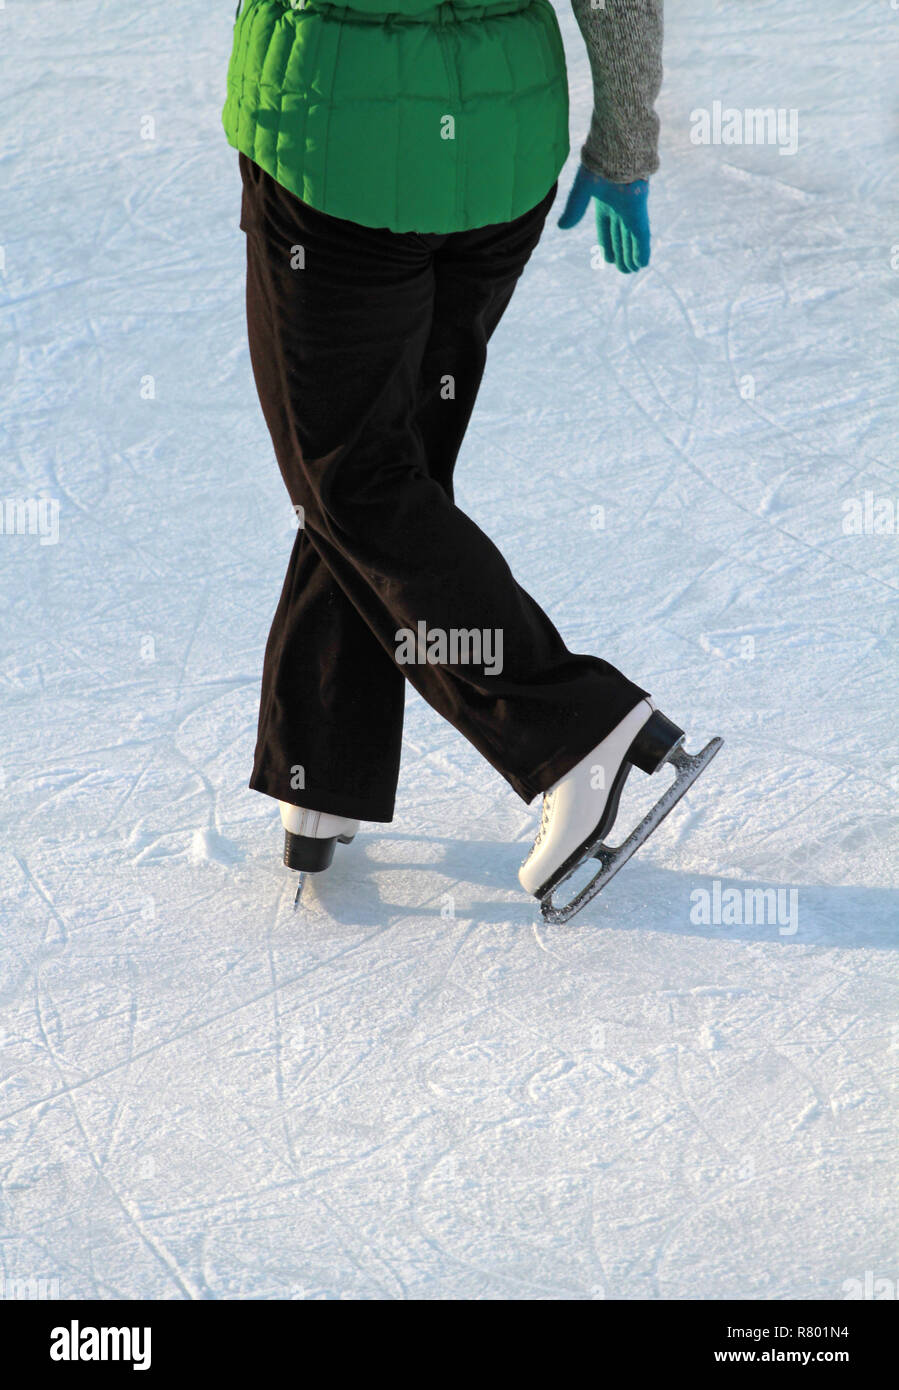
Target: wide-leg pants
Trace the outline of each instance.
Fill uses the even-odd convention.
[[[400,762],[406,680],[473,745],[527,803],[586,755],[646,693],[597,656],[571,653],[547,615],[521,586],[489,537],[453,501],[453,471],[484,370],[487,346],[542,231],[556,188],[533,210],[511,222],[448,234],[395,233],[332,217],[309,207],[242,154],[242,225],[248,241],[247,310],[250,353],[258,394],[283,478],[300,523],[265,652],[257,742],[250,787],[293,804],[370,821],[391,821]]]

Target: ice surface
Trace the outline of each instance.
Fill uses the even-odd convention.
[[[2,1063],[0,1067],[0,1277],[58,1279],[64,1298],[840,1298],[846,1280],[899,1277],[895,1254],[896,892],[896,533],[845,533],[846,503],[896,498],[897,215],[893,105],[899,14],[883,3],[668,3],[661,173],[652,181],[653,266],[636,278],[591,265],[592,229],[548,230],[498,334],[459,472],[458,500],[492,535],[575,648],[604,654],[649,689],[696,745],[720,733],[726,748],[641,853],[570,926],[547,928],[515,880],[538,817],[418,696],[410,698],[397,820],[363,830],[294,912],[275,805],[247,789],[262,651],[294,531],[253,388],[243,323],[243,253],[236,160],[219,127],[234,4],[135,5],[86,0],[10,0],[1,11],[3,170],[2,498],[58,501],[58,537],[2,533]],[[799,110],[799,149],[691,143],[691,112],[714,103]],[[783,920],[702,922],[729,890],[782,889]],[[558,7],[571,63],[573,147],[587,129],[589,71],[565,0]]]

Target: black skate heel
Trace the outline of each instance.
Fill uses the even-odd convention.
[[[637,735],[630,747],[626,756],[629,762],[647,774],[653,774],[684,741],[685,735],[682,730],[658,711],[654,710],[649,719]]]
[[[302,872],[320,872],[328,868],[332,862],[338,837],[318,838],[304,836],[285,830],[284,863],[288,868]]]

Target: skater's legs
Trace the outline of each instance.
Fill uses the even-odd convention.
[[[367,820],[391,818],[400,760],[405,681],[392,656],[386,653],[325,565],[303,529],[299,529],[266,647],[256,757],[250,786],[288,800],[283,778],[287,772],[294,801],[315,807],[320,797],[336,815],[344,810]],[[462,247],[449,246],[434,253],[434,294],[429,333],[419,375],[415,421],[422,433],[427,471],[452,498],[452,472],[469,420],[485,365],[487,343],[514,292],[518,267],[514,261],[505,276],[486,281],[467,267]],[[254,326],[254,350],[273,333],[273,310],[257,257],[250,256],[248,272],[248,316]],[[280,390],[270,399],[264,365],[258,373],[267,396],[267,417],[281,415],[280,434],[290,434],[283,411],[286,398]],[[328,683],[323,687],[316,651],[328,652]],[[334,791],[335,775],[342,785],[355,776],[352,793],[345,799]],[[251,182],[247,220],[252,226],[257,211]]]
[[[405,692],[404,678],[321,558],[304,526],[303,505],[309,494],[300,473],[292,467],[283,472],[300,523],[265,650],[256,748],[250,787],[282,801],[370,821],[391,821],[400,762]],[[241,224],[249,237],[247,264],[247,314],[250,348],[259,397],[279,462],[297,457],[291,395],[283,380],[284,359],[279,346],[278,303],[263,253],[255,238],[262,235],[263,218],[278,210],[258,186],[261,170],[241,155],[245,186]]]
[[[570,653],[546,615],[517,584],[497,548],[448,496],[447,453],[433,476],[425,443],[437,434],[438,402],[432,397],[416,416],[423,364],[440,367],[439,335],[449,330],[435,319],[435,268],[441,249],[463,252],[473,296],[480,295],[484,343],[538,238],[550,201],[506,226],[439,238],[378,232],[317,213],[269,179],[248,230],[251,280],[264,287],[271,322],[250,322],[253,365],[282,472],[295,505],[305,507],[306,537],[390,661],[397,661],[397,631],[425,629],[451,642],[453,633],[484,635],[491,651],[448,654],[398,668],[435,708],[468,738],[526,801],[557,779],[630,710],[644,693],[602,660]],[[353,796],[357,781],[338,760],[317,808],[371,818]],[[483,350],[471,370],[457,360],[464,385],[452,443],[462,436],[483,366]],[[330,675],[330,657],[309,631],[305,643],[306,659]],[[268,759],[274,787],[290,760],[277,750]],[[301,246],[305,268],[292,269],[290,256]],[[312,728],[316,713],[305,708],[295,714]]]

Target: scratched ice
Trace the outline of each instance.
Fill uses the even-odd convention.
[[[538,817],[418,697],[410,698],[397,821],[362,832],[294,915],[274,805],[247,790],[262,650],[294,530],[254,392],[243,324],[243,254],[236,161],[218,126],[234,5],[131,6],[48,0],[2,12],[4,161],[2,498],[47,501],[44,533],[2,533],[2,1061],[0,1065],[0,1278],[58,1281],[62,1296],[174,1298],[840,1298],[846,1281],[897,1277],[890,1084],[899,1058],[895,964],[895,727],[897,206],[890,132],[899,13],[875,4],[668,5],[661,172],[652,184],[653,264],[638,278],[591,266],[592,230],[548,230],[493,345],[484,391],[459,466],[459,501],[491,534],[574,647],[603,653],[651,690],[696,743],[721,732],[726,749],[645,849],[571,926],[545,927],[515,879]],[[799,111],[799,149],[692,142],[690,113],[713,105]],[[565,1],[558,6],[570,60],[574,148],[585,130],[590,94],[578,33]]]

